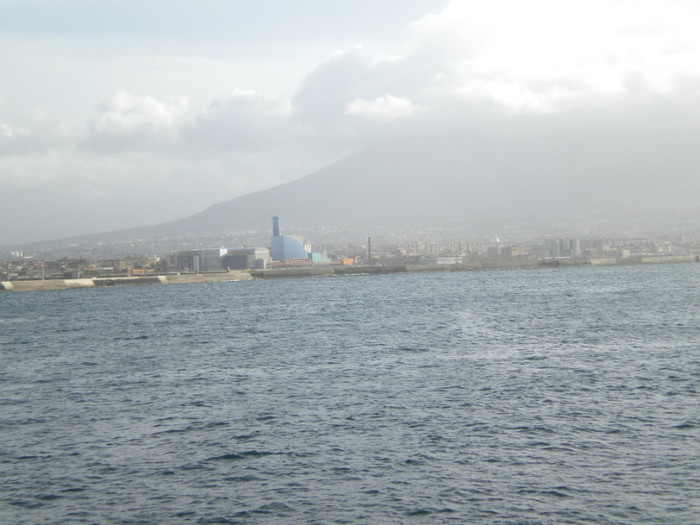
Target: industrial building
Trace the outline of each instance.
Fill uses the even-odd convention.
[[[189,273],[202,273],[217,272],[229,270],[243,270],[251,268],[264,269],[270,257],[269,249],[261,247],[247,248],[229,249],[221,248],[181,251],[169,256],[167,260],[173,271]]]
[[[291,261],[308,260],[308,255],[304,245],[295,238],[281,235],[280,218],[276,216],[272,218],[273,224],[273,234],[270,245],[270,256],[273,261],[284,262]]]
[[[214,272],[223,270],[221,262],[222,256],[227,253],[226,249],[213,248],[215,249],[204,249],[184,251],[179,252],[171,256],[168,261],[173,268],[178,271],[197,273]]]
[[[189,273],[204,273],[230,270],[259,269],[265,269],[270,260],[287,265],[312,264],[310,262],[331,264],[326,253],[318,253],[310,254],[310,247],[306,247],[300,240],[290,236],[281,236],[280,218],[276,216],[273,219],[273,233],[269,249],[264,247],[248,247],[232,249],[219,248],[182,251],[170,256],[167,260],[173,271]]]
[[[227,253],[222,257],[221,264],[224,269],[246,269],[251,268],[264,269],[270,257],[270,249],[257,247],[258,248],[249,248],[229,249]]]

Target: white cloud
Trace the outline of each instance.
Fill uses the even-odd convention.
[[[347,52],[337,52],[327,61],[309,73],[292,100],[296,119],[311,129],[322,130],[323,136],[358,142],[360,136],[373,135],[361,121],[403,121],[420,113],[422,122],[436,117],[457,119],[477,108],[504,109],[511,113],[553,113],[632,99],[693,95],[689,85],[698,84],[700,79],[700,39],[694,21],[699,20],[698,6],[689,2],[658,0],[595,0],[562,2],[558,0],[496,0],[492,2],[454,0],[441,13],[428,15],[412,24],[414,39],[399,54],[359,47]]]
[[[185,119],[189,105],[189,98],[182,96],[173,97],[168,100],[160,100],[150,96],[135,96],[125,90],[120,90],[108,101],[101,106],[101,114],[90,123],[91,136],[85,143],[86,147],[101,150],[143,150],[177,140],[179,130]]]
[[[452,2],[443,12],[425,17],[412,25],[417,35],[416,49],[428,53],[439,68],[440,88],[470,99],[489,98],[511,109],[551,111],[576,102],[623,96],[639,90],[655,95],[673,93],[680,78],[700,78],[700,36],[697,31],[698,7],[691,2],[654,0],[594,0],[563,2],[556,0],[534,0],[527,2],[500,0],[485,2],[460,0]]]
[[[359,116],[378,121],[391,121],[409,118],[419,112],[420,108],[412,103],[408,98],[400,97],[396,97],[389,94],[385,94],[370,101],[362,98],[356,98],[347,105],[346,114]]]
[[[108,134],[129,133],[144,127],[165,131],[171,130],[180,123],[188,107],[188,97],[177,97],[169,101],[161,101],[149,96],[141,97],[134,96],[124,90],[120,90],[104,106],[105,110],[94,124],[95,132]]]

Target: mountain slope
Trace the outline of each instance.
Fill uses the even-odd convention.
[[[439,135],[396,141],[360,151],[298,180],[214,205],[199,213],[170,223],[110,233],[109,238],[143,237],[213,233],[244,229],[265,230],[273,214],[282,216],[285,225],[302,226],[340,225],[349,226],[428,226],[501,217],[525,220],[532,217],[551,216],[565,217],[597,210],[668,208],[683,204],[697,209],[696,197],[700,192],[700,152],[696,135],[680,131],[632,130],[612,136],[600,127],[562,135],[554,129],[531,134],[525,129],[514,129],[490,139],[468,134]]]
[[[554,133],[532,136],[518,132],[493,140],[461,135],[435,137],[391,143],[361,151],[298,180],[211,206],[203,212],[168,224],[142,229],[142,233],[200,233],[245,228],[261,228],[274,215],[284,216],[286,222],[301,225],[339,224],[428,225],[496,216],[530,216],[555,213],[564,215],[609,207],[643,208],[653,206],[692,203],[699,190],[700,157],[694,136],[681,133],[659,133],[643,131],[623,136],[619,142],[593,132],[561,137]]]

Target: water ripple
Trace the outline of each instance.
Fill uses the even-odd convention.
[[[700,275],[697,265],[379,276],[365,279],[341,278],[84,290],[79,294],[3,294],[2,343],[0,354],[0,521],[10,523],[531,523],[696,523],[700,510],[700,425],[697,414],[700,370],[696,344],[700,338]]]

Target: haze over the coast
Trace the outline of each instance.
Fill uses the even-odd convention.
[[[697,207],[700,125],[700,3],[690,0],[520,1],[366,1],[232,2],[40,0],[0,1],[0,222],[0,246],[161,223],[196,213],[215,203],[298,179],[358,151],[392,143],[392,155],[402,156],[400,144],[412,145],[426,137],[449,137],[466,146],[430,149],[443,183],[470,191],[463,170],[440,168],[465,165],[465,152],[487,143],[490,157],[509,169],[489,175],[515,199],[519,183],[530,202],[547,202],[554,180],[559,195],[585,194],[589,203],[603,195],[606,207],[631,198]],[[377,171],[375,154],[353,160],[358,182],[368,180],[362,173]],[[390,175],[396,185],[418,185],[410,168]],[[324,199],[324,194],[303,194],[307,207]],[[527,166],[510,166],[507,159],[528,159]],[[537,191],[538,173],[543,173],[542,192]]]

